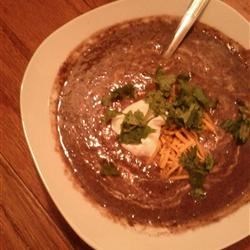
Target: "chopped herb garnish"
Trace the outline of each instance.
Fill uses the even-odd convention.
[[[180,164],[182,165],[184,169],[188,172],[189,176],[189,180],[192,190],[191,194],[196,198],[199,198],[205,195],[205,192],[203,186],[206,177],[212,168],[214,164],[214,160],[212,156],[213,155],[208,154],[203,162],[201,161],[197,155],[197,146],[190,148],[183,153],[181,155],[179,159]]]
[[[242,116],[243,119],[249,119],[250,117],[250,104],[248,103],[244,103],[243,101],[239,100],[237,100],[238,108],[240,116]]]
[[[149,104],[149,108],[154,112],[155,116],[161,115],[164,119],[166,119],[167,113],[170,106],[170,102],[169,104],[166,99],[160,90],[155,90],[157,91],[151,91],[146,97],[145,101]]]
[[[212,155],[210,154],[208,154],[205,159],[205,162],[206,170],[210,171],[213,167],[214,165],[214,159]]]
[[[103,160],[101,163],[101,167],[100,174],[104,176],[119,176],[120,174],[120,173],[117,168],[113,163],[106,160]]]
[[[156,71],[156,86],[159,90],[152,91],[148,94],[145,100],[149,105],[150,109],[153,111],[156,116],[161,115],[165,120],[166,118],[168,124],[172,123],[180,127],[186,127],[184,128],[199,130],[202,126],[202,119],[204,110],[210,108],[215,108],[215,102],[211,100],[205,94],[201,88],[193,86],[189,84],[190,76],[184,74],[176,76],[172,75],[167,75],[161,68]],[[175,99],[172,103],[168,99],[171,89],[173,85],[177,80],[178,84]]]
[[[193,91],[193,95],[196,99],[205,109],[214,108],[216,107],[217,102],[210,99],[205,95],[202,89],[198,87],[194,87]]]
[[[180,84],[179,95],[178,93],[177,100],[178,102],[189,106],[190,104],[195,102],[199,104],[201,106],[206,109],[209,108],[215,108],[216,101],[212,100],[207,96],[205,94],[201,88],[196,86],[193,86],[187,82],[183,81]]]
[[[190,103],[192,104],[188,107],[184,108],[182,106],[176,107],[174,108],[176,109],[171,109],[171,112],[169,112],[169,116],[168,119],[170,122],[174,122],[178,127],[186,127],[186,128],[198,130],[201,129],[202,124],[201,122],[203,113],[202,112],[199,106],[195,103]]]
[[[165,97],[169,97],[172,86],[176,81],[176,76],[172,74],[166,74],[166,73],[163,69],[159,67],[156,72],[156,78],[155,76],[156,84],[158,88],[162,93]]]
[[[215,108],[215,102],[211,100],[205,94],[201,88],[193,86],[189,84],[190,78],[190,74],[181,74],[177,76],[171,75],[167,75],[160,67],[156,73],[156,86],[158,90],[150,92],[146,97],[146,101],[155,114],[156,115],[160,115],[167,120],[168,125],[169,124],[173,123],[179,127],[184,127],[197,130],[201,129],[203,113],[205,109],[211,108]],[[178,83],[174,102],[170,102],[168,99],[172,87],[175,82]]]
[[[214,102],[209,99],[204,93],[201,88],[190,85],[187,80],[183,77],[184,78],[179,79],[179,90],[173,104],[173,108],[170,110],[168,118],[170,122],[174,122],[178,127],[184,127],[197,130],[201,129],[201,123],[203,115],[204,109],[211,108],[209,107],[214,107]]]
[[[234,120],[229,119],[224,121],[221,125],[221,126],[226,132],[231,133],[235,140],[237,144],[242,144],[246,143],[250,136],[250,111],[249,107],[242,102],[238,102],[239,107],[238,108],[239,114],[238,112],[238,117]]]
[[[141,111],[138,110],[134,112],[130,111],[129,112],[125,114],[124,122],[130,125],[135,126],[144,126],[146,122],[145,120],[145,116],[144,115]]]
[[[108,111],[107,109],[104,115],[103,120],[106,124],[107,124],[115,117],[120,114],[122,114],[122,113],[115,110],[108,109]]]
[[[125,98],[134,98],[135,96],[135,88],[132,84],[128,84],[114,90],[110,92],[110,94],[102,98],[102,105],[107,106],[108,106],[113,102],[124,99]]]
[[[134,112],[130,111],[126,114],[125,115],[123,122],[121,125],[121,132],[118,138],[121,143],[128,144],[139,144],[141,143],[141,139],[146,138],[149,134],[154,132],[155,130],[150,127],[147,125],[149,121],[148,116],[143,114],[141,111],[138,110]]]
[[[119,141],[124,144],[139,144],[141,143],[141,139],[145,139],[149,134],[155,131],[155,130],[150,127],[146,125],[147,126],[136,126],[132,128],[134,129],[129,129],[129,130],[123,126],[123,130],[121,134],[119,136]]]

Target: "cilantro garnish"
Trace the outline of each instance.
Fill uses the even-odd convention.
[[[159,67],[156,72],[155,81],[156,81],[156,85],[163,95],[163,96],[168,97],[169,97],[172,86],[176,81],[176,76],[172,74],[166,74],[166,72],[160,67]]]
[[[149,106],[156,116],[160,115],[166,120],[168,124],[174,124],[180,127],[184,127],[189,129],[193,129],[197,130],[201,129],[203,113],[206,109],[215,107],[215,102],[211,100],[205,94],[201,88],[193,86],[189,83],[190,79],[190,75],[183,74],[176,76],[171,74],[171,75],[166,74],[160,67],[156,72],[156,88],[157,90],[149,92],[145,99]],[[177,83],[176,94],[174,101],[170,102],[169,99],[172,87],[175,82]]]
[[[190,106],[185,107],[181,106],[176,106],[170,110],[168,119],[170,122],[174,122],[177,127],[186,127],[186,128],[198,130],[201,129],[202,124],[201,122],[203,113],[199,106],[195,103],[191,103]]]
[[[172,74],[168,74],[160,67],[156,70],[155,76],[156,90],[154,91],[149,92],[145,100],[149,105],[149,108],[153,111],[156,116],[161,115],[165,120],[167,115],[170,105],[167,101],[167,99],[170,95],[171,90],[173,85],[176,81],[176,76]]]
[[[217,101],[212,100],[207,97],[204,93],[202,89],[198,87],[194,87],[193,91],[193,95],[200,104],[206,109],[212,108],[214,109],[216,107]]]
[[[240,114],[243,118],[244,119],[250,118],[250,104],[248,103],[246,103],[240,100],[237,100],[238,108]]]
[[[100,174],[104,176],[119,176],[120,174],[120,173],[117,168],[113,163],[106,160],[103,160],[101,163],[101,167]]]
[[[246,143],[250,136],[250,110],[248,106],[243,103],[239,103],[238,101],[239,109],[238,117],[234,120],[229,119],[224,121],[221,125],[221,126],[226,132],[231,133],[237,144],[242,144]]]
[[[179,82],[179,88],[175,100],[172,104],[172,108],[170,110],[168,118],[170,122],[174,123],[180,127],[184,127],[197,130],[201,129],[201,123],[203,115],[204,110],[208,108],[214,108],[214,101],[211,100],[206,96],[201,88],[193,86],[187,82],[189,78],[182,76],[181,78],[177,77],[177,81]]]
[[[205,195],[205,192],[203,186],[205,179],[206,176],[208,175],[214,164],[214,160],[211,154],[207,155],[204,161],[202,161],[198,158],[197,153],[197,146],[195,146],[190,148],[183,153],[181,155],[179,159],[180,164],[182,165],[184,169],[188,172],[189,176],[189,181],[192,189],[191,193],[195,198],[199,198]]]
[[[123,122],[121,125],[121,132],[118,136],[119,142],[126,144],[139,144],[141,143],[141,139],[146,138],[149,134],[154,132],[155,130],[150,127],[147,125],[149,121],[148,116],[143,114],[141,111],[138,110],[134,112],[130,111],[126,114],[125,115]]]
[[[132,84],[128,84],[114,90],[110,92],[110,94],[102,98],[102,105],[107,106],[108,106],[113,102],[120,100],[121,100],[128,97],[129,98],[134,98],[135,96],[135,88]]]
[[[206,109],[211,108],[215,108],[216,103],[215,101],[210,99],[209,97],[205,95],[204,91],[199,87],[197,86],[192,86],[190,83],[189,85],[190,77],[191,76],[182,74],[182,75],[177,76],[177,81],[179,84],[179,97],[178,95],[179,101],[186,101],[186,105],[187,104],[191,102],[196,102],[201,106]]]
[[[167,113],[170,105],[167,101],[163,94],[160,90],[155,90],[157,91],[153,91],[149,92],[147,96],[146,97],[145,101],[149,104],[149,108],[154,112],[155,116],[161,115],[162,117],[166,119]]]

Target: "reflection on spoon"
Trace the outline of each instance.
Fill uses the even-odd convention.
[[[167,59],[171,57],[185,36],[202,12],[207,5],[209,1],[210,0],[193,0],[189,6],[178,27],[175,33],[174,37],[169,46],[167,50],[163,52],[163,56]]]

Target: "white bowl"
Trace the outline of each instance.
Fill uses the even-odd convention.
[[[27,68],[23,79],[21,93],[21,111],[24,130],[31,153],[42,180],[54,202],[67,221],[80,237],[96,249],[159,249],[218,249],[223,248],[249,235],[249,205],[245,205],[235,212],[218,222],[179,234],[159,235],[150,235],[144,232],[137,231],[133,228],[123,226],[105,217],[83,197],[81,193],[74,188],[72,182],[65,173],[64,165],[59,155],[55,150],[55,143],[51,127],[49,104],[52,86],[60,66],[72,50],[82,41],[95,32],[108,26],[130,19],[147,16],[167,14],[181,16],[189,4],[189,0],[121,0],[96,9],[78,17],[57,30],[42,43],[33,56]],[[205,23],[216,28],[249,49],[250,31],[249,23],[233,9],[218,0],[212,0],[200,20]]]

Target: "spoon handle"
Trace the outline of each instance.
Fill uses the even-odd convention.
[[[206,6],[208,4],[209,0],[193,0],[189,6],[179,25],[178,26],[173,39],[170,44],[167,50],[163,54],[163,56],[167,59],[171,57],[187,33],[194,23]]]

